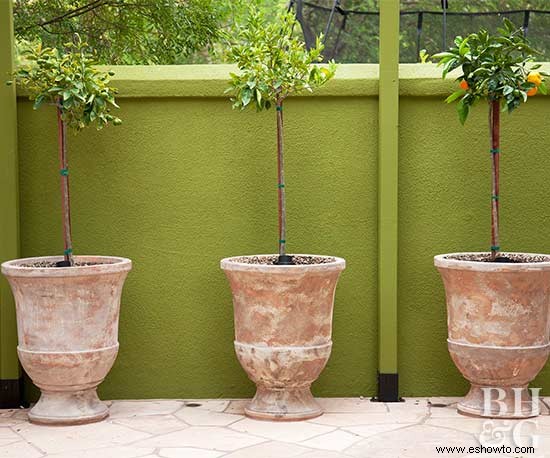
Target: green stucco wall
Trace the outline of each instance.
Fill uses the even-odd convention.
[[[14,85],[5,85],[0,77],[0,256],[0,262],[19,257],[18,180],[17,140],[16,93]],[[16,349],[17,341],[15,307],[9,284],[5,278],[0,278],[0,381],[16,381],[21,376]],[[12,45],[13,41],[13,16],[11,2],[0,2],[0,69],[0,75],[9,75],[13,72],[14,58]],[[3,388],[0,394],[0,404],[9,405],[14,399],[7,399],[12,395],[17,398],[17,394]]]
[[[274,252],[277,248],[276,159],[275,113],[235,112],[223,94],[229,69],[225,67],[118,69],[122,126],[98,132],[90,130],[69,138],[73,229],[75,252],[120,255],[133,259],[135,265],[125,287],[120,322],[120,354],[100,393],[104,398],[241,397],[253,394],[253,387],[237,362],[233,349],[233,321],[230,291],[218,261],[232,255]],[[301,97],[289,100],[285,108],[289,251],[339,255],[349,262],[338,289],[335,308],[333,357],[314,390],[319,395],[367,395],[375,392],[377,360],[376,301],[376,209],[377,120],[376,79],[354,77],[358,70],[351,68],[320,97]],[[33,112],[31,103],[22,98],[19,104],[19,138],[21,193],[21,240],[23,257],[60,252],[61,244],[54,110]]]
[[[223,94],[229,69],[224,66],[191,66],[183,67],[115,67],[123,125],[98,132],[90,130],[69,138],[75,253],[123,255],[135,261],[124,292],[120,325],[121,352],[101,391],[103,398],[240,397],[252,394],[253,388],[234,357],[231,296],[218,261],[225,256],[276,251],[276,171],[274,113],[234,112]],[[378,347],[377,279],[378,131],[378,73],[375,65],[342,65],[335,80],[315,95],[290,99],[285,107],[289,250],[343,256],[349,263],[336,293],[332,358],[313,391],[322,396],[375,395]],[[402,65],[400,77],[399,180],[399,368],[402,395],[462,395],[466,386],[447,354],[444,290],[432,263],[434,253],[488,248],[490,175],[485,107],[479,105],[464,128],[459,125],[453,108],[441,102],[454,83],[441,81],[432,65]],[[515,114],[504,117],[502,145],[502,246],[507,249],[550,253],[550,207],[544,200],[550,189],[547,178],[550,157],[544,153],[550,134],[545,127],[550,99],[537,96]],[[61,248],[55,120],[52,110],[33,112],[31,104],[21,96],[18,106],[21,213],[21,249],[24,256],[56,254]],[[537,385],[550,389],[550,370],[545,371]]]

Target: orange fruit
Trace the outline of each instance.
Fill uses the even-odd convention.
[[[462,80],[459,85],[461,89],[466,90],[470,89],[469,88],[469,86],[466,80]]]
[[[531,89],[527,91],[527,96],[533,96],[537,94],[538,90],[538,88],[536,87],[535,87],[531,88]]]
[[[527,77],[527,81],[532,83],[536,85],[537,87],[540,85],[542,81],[542,77],[539,72],[531,72]]]

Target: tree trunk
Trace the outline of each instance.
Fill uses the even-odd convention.
[[[59,159],[62,206],[63,237],[64,239],[64,261],[63,266],[74,266],[72,251],[71,220],[70,211],[69,178],[68,164],[66,150],[66,125],[62,118],[62,110],[58,104],[57,109],[58,137]]]
[[[286,200],[285,189],[284,166],[283,124],[283,104],[282,99],[276,102],[277,126],[277,136],[278,180],[278,211],[279,233],[279,261],[286,256]]]
[[[492,196],[491,227],[491,260],[495,260],[499,255],[500,250],[499,241],[499,171],[500,149],[500,102],[497,98],[496,100],[490,100],[490,113],[489,118],[490,122],[491,142],[492,172]]]

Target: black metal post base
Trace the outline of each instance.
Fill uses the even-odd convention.
[[[0,409],[8,409],[17,408],[21,407],[22,403],[22,392],[23,394],[22,378],[20,379],[0,379]]]
[[[383,373],[378,373],[378,392],[377,396],[371,399],[372,402],[403,402],[403,399],[399,395],[399,385],[398,381],[399,377],[397,373],[393,374]]]

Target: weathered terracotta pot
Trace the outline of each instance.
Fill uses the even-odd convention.
[[[76,263],[98,263],[93,265],[58,268],[23,267],[24,265],[39,262],[61,261],[63,257],[49,257],[20,259],[2,263],[2,272],[8,279],[16,301],[18,336],[18,355],[23,367],[31,379],[41,389],[41,397],[29,413],[30,421],[43,424],[64,425],[83,424],[101,420],[108,416],[108,407],[98,399],[96,389],[112,367],[118,352],[118,327],[120,302],[123,285],[132,264],[129,259],[115,257],[93,256],[75,256]]]
[[[520,263],[502,263],[471,261],[464,259],[487,256],[487,253],[456,253],[434,257],[435,264],[442,276],[446,292],[448,315],[448,346],[452,359],[465,378],[471,382],[470,392],[458,405],[459,412],[472,416],[507,418],[528,418],[538,414],[527,389],[529,384],[544,366],[550,353],[550,256],[518,253],[504,253],[507,257],[529,261]],[[483,394],[491,387],[488,405]],[[516,405],[514,389],[518,394],[518,409]]]
[[[335,291],[340,273],[345,267],[345,262],[342,258],[313,256],[328,261],[320,264],[283,266],[266,264],[250,264],[252,258],[275,258],[274,254],[228,258],[221,261],[221,265],[230,283],[233,295],[235,331],[235,350],[240,363],[257,387],[255,396],[245,409],[246,416],[258,419],[282,421],[303,420],[320,416],[324,412],[311,394],[310,386],[318,377],[329,359],[331,348],[332,317]]]

